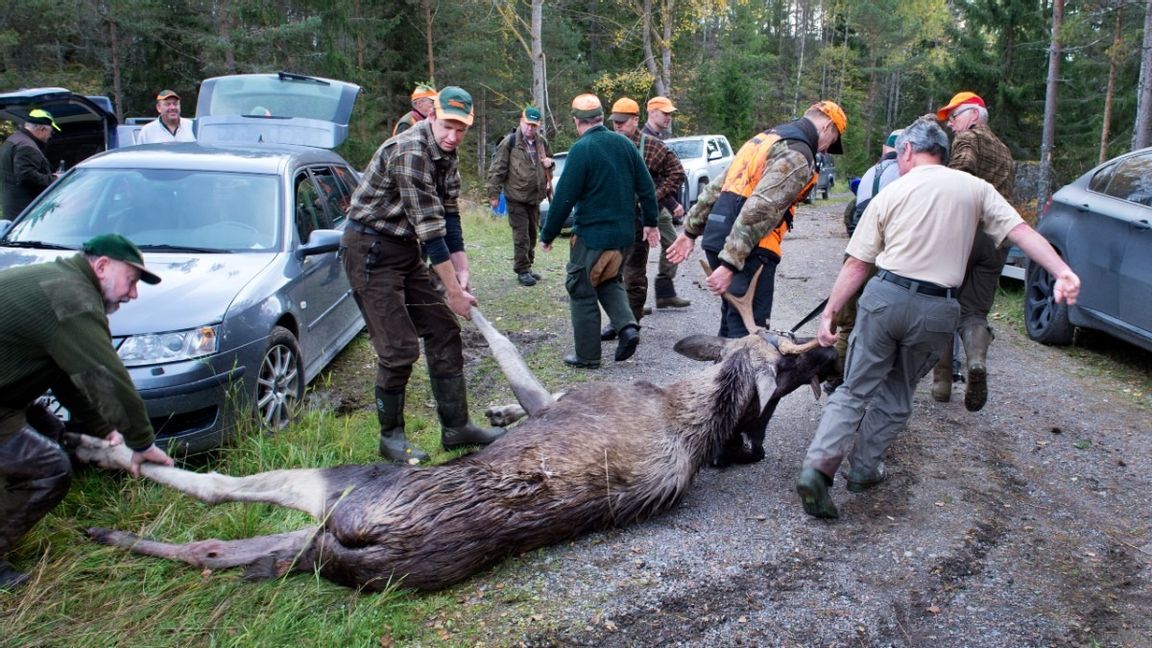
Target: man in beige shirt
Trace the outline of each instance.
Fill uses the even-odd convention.
[[[836,342],[836,314],[876,267],[877,275],[869,280],[858,302],[857,322],[849,342],[844,382],[829,398],[796,484],[806,514],[831,519],[839,514],[827,490],[853,442],[846,488],[856,493],[880,484],[886,477],[881,457],[908,420],[916,384],[929,371],[951,339],[961,310],[956,298],[977,228],[983,229],[997,244],[1008,238],[1056,278],[1055,299],[1075,304],[1081,282],[1041,235],[1027,225],[990,183],[946,166],[949,151],[947,136],[932,118],[922,118],[907,128],[896,141],[897,161],[902,176],[871,200],[847,248],[845,261],[820,319],[819,342],[828,347]]]

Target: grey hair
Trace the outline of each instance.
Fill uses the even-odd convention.
[[[989,116],[988,110],[982,106],[977,105],[973,107],[976,109],[978,116],[978,121],[981,123],[987,123]]]
[[[593,126],[600,124],[604,122],[604,115],[596,115],[598,116],[586,118],[573,117],[577,124],[582,125],[589,126]]]
[[[932,115],[925,115],[906,127],[895,142],[895,147],[898,152],[902,152],[906,144],[911,145],[913,152],[926,153],[939,158],[944,165],[948,164],[950,155],[948,137]]]

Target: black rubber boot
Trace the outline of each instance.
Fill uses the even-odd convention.
[[[437,413],[442,426],[441,435],[442,445],[446,451],[470,445],[486,445],[494,441],[504,434],[506,430],[502,428],[487,429],[476,426],[469,419],[465,381],[463,375],[447,377],[430,377],[430,382],[437,405]]]
[[[0,590],[13,591],[18,589],[23,586],[29,577],[27,574],[18,571],[5,561],[0,560]]]
[[[375,388],[377,414],[380,427],[379,453],[381,457],[397,463],[415,464],[427,461],[429,456],[406,440],[403,414],[405,397],[404,392],[393,393],[384,391],[380,386]]]
[[[960,334],[965,349],[968,370],[965,397],[965,406],[967,410],[973,412],[981,410],[987,402],[987,379],[986,356],[988,348],[994,337],[989,327],[983,324],[976,324],[965,327]]]
[[[67,455],[58,444],[25,425],[22,430],[4,442],[0,448],[0,473],[3,477],[6,492],[0,499],[0,556],[5,556],[26,533],[61,501],[68,492],[72,479],[72,467]]]

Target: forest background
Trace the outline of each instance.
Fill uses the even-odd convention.
[[[1147,95],[1152,58],[1152,0],[745,0],[348,0],[10,0],[0,18],[0,90],[59,85],[78,93],[110,95],[120,117],[155,116],[154,97],[161,88],[173,88],[183,97],[184,116],[192,116],[200,80],[215,75],[282,70],[354,82],[364,87],[343,154],[361,169],[409,106],[408,96],[416,82],[463,86],[473,94],[477,119],[462,154],[466,181],[482,181],[488,156],[528,103],[544,103],[547,132],[559,152],[576,137],[567,112],[572,96],[595,91],[607,105],[623,95],[639,100],[665,93],[678,105],[673,134],[724,133],[736,147],[755,132],[796,117],[813,102],[826,97],[841,103],[850,118],[840,176],[859,175],[876,159],[886,133],[936,109],[961,89],[978,92],[988,103],[991,125],[1020,161],[1038,160],[1049,149],[1055,187],[1104,159],[1148,143]],[[1046,106],[1051,131],[1043,150]]]

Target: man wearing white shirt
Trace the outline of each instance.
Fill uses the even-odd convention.
[[[172,90],[163,90],[157,95],[156,106],[159,116],[156,120],[145,125],[139,132],[136,139],[137,144],[187,142],[197,141],[192,129],[192,120],[181,117],[180,96]]]

